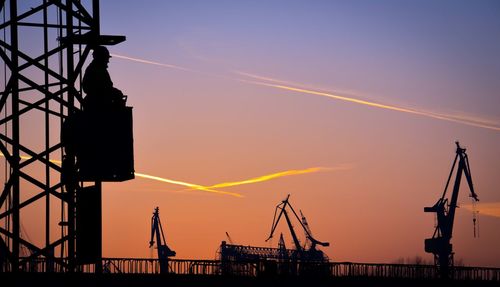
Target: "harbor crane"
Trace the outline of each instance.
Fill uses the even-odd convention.
[[[156,238],[156,244],[158,252],[158,257],[160,264],[160,273],[164,274],[168,273],[168,257],[174,257],[176,254],[176,252],[172,250],[167,246],[161,223],[159,216],[159,207],[155,207],[151,222],[152,227],[151,232],[151,238],[149,244],[150,249],[155,243],[155,236]]]
[[[457,202],[462,175],[465,175],[470,191],[470,196],[475,203],[479,200],[473,186],[468,157],[465,148],[460,147],[459,142],[456,142],[456,154],[442,197],[431,207],[425,207],[423,212],[432,212],[436,213],[437,220],[437,224],[432,238],[425,239],[425,252],[434,254],[434,261],[439,270],[441,278],[448,278],[449,274],[449,267],[453,265],[453,254],[451,241],[455,214],[457,206]],[[458,160],[458,166],[453,188],[450,201],[446,196],[447,190],[455,168]]]
[[[322,251],[316,249],[316,245],[324,246],[325,247],[329,246],[329,242],[322,242],[317,240],[313,237],[308,224],[304,217],[301,211],[302,221],[299,217],[291,205],[289,201],[290,194],[281,203],[277,205],[275,211],[271,231],[269,237],[265,240],[267,241],[271,239],[280,220],[284,216],[290,231],[295,247],[296,252],[296,256],[301,260],[312,261],[323,261],[328,260],[326,256]],[[287,211],[287,207],[289,208],[302,227],[306,235],[306,240],[311,243],[309,248],[307,249],[301,245],[293,227],[289,213]]]

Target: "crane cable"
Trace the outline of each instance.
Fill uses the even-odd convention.
[[[472,208],[473,222],[474,238],[479,238],[479,226],[478,215],[479,211],[477,209],[477,203],[475,199],[474,201],[474,198],[471,199],[472,203]]]

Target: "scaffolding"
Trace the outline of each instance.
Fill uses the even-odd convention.
[[[100,208],[101,182],[96,180],[90,185],[81,181],[68,185],[67,174],[61,165],[63,161],[71,165],[75,163],[75,156],[65,153],[61,139],[61,128],[65,120],[81,110],[82,94],[80,86],[83,66],[92,48],[98,45],[114,45],[125,40],[125,36],[105,36],[100,34],[99,0],[46,0],[32,1],[0,0],[0,13],[2,20],[0,27],[0,54],[4,88],[0,95],[0,151],[5,160],[4,187],[0,194],[0,271],[16,272],[27,262],[41,258],[47,263],[45,271],[57,270],[74,271],[78,265],[77,212],[77,194],[85,188],[92,188],[98,200],[94,202]],[[43,242],[30,240],[21,230],[25,218],[42,223],[45,237]],[[100,233],[100,213],[99,209],[97,229]],[[23,249],[29,250],[28,254],[20,254]],[[100,259],[95,261],[95,266],[100,265]],[[99,242],[98,256],[101,247]]]

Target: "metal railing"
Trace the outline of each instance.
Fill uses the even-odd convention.
[[[222,262],[218,260],[194,260],[170,259],[168,263],[169,273],[183,275],[207,275],[218,276],[225,275],[254,277],[263,276],[320,276],[336,278],[357,277],[414,279],[419,280],[430,280],[439,278],[438,269],[432,265],[384,264],[341,262],[316,263],[312,262],[285,262],[260,260],[244,262]],[[95,273],[98,269],[105,273],[122,274],[160,274],[160,264],[158,259],[124,258],[103,258],[101,262],[101,268],[96,268],[96,264],[78,265],[76,272],[87,273]],[[450,269],[450,279],[461,280],[500,281],[500,268],[478,267],[467,267],[457,266]],[[59,265],[41,258],[30,260],[21,260],[21,272],[67,272]],[[11,272],[8,265],[3,265],[1,272]]]

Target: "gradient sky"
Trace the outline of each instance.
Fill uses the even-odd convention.
[[[134,107],[135,169],[140,173],[206,186],[249,179],[284,171],[323,167],[319,171],[219,189],[241,194],[242,198],[190,189],[186,187],[139,177],[132,181],[104,184],[103,203],[104,257],[151,257],[148,246],[151,214],[158,205],[170,248],[177,251],[177,258],[213,258],[227,231],[236,244],[277,247],[279,236],[271,243],[264,242],[270,230],[275,206],[290,193],[292,206],[304,212],[316,238],[332,244],[323,249],[333,261],[394,262],[399,258],[421,256],[431,262],[432,255],[424,253],[423,240],[433,235],[434,215],[423,213],[423,207],[433,205],[441,195],[455,154],[455,140],[467,147],[475,189],[482,203],[488,203],[479,218],[480,238],[473,238],[472,215],[469,208],[458,208],[453,243],[456,257],[468,265],[500,266],[500,151],[500,53],[500,3],[495,1],[134,1],[101,1],[101,29],[103,34],[127,35],[127,41],[111,48],[110,72],[115,85],[129,96],[128,104]],[[324,96],[317,93],[335,95],[420,112],[420,114],[392,110]],[[32,238],[44,236],[34,222],[24,222]],[[462,188],[459,201],[465,207],[470,203],[467,189]],[[290,235],[282,225],[287,247],[293,246]],[[444,115],[467,124],[438,119],[432,115]],[[302,89],[297,91],[271,86],[275,84]],[[120,56],[144,60],[165,65],[130,60]]]

